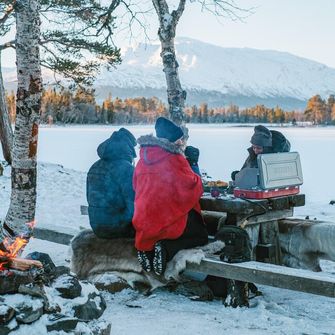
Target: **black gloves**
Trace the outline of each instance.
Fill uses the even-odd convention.
[[[198,163],[199,155],[200,154],[199,149],[192,146],[187,146],[185,150],[185,156],[191,166],[194,165],[196,165]]]

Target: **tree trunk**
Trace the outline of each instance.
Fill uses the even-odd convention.
[[[4,158],[10,165],[12,160],[11,155],[11,151],[13,143],[13,132],[11,126],[10,119],[6,102],[4,85],[3,83],[3,79],[1,67],[1,49],[0,52],[0,137]]]
[[[10,205],[3,227],[3,233],[8,236],[13,237],[20,235],[29,238],[32,230],[30,225],[34,220],[35,216],[36,198],[36,161],[38,129],[40,114],[42,85],[38,42],[40,37],[40,24],[39,11],[40,5],[38,0],[21,0],[16,2],[16,51],[17,73],[18,82],[16,112],[16,120],[12,153],[12,189]]]
[[[165,0],[153,0],[153,4],[159,19],[159,27],[158,34],[161,44],[161,56],[163,64],[163,70],[165,74],[167,85],[167,92],[169,108],[169,113],[171,118],[175,123],[180,124],[183,122],[184,116],[184,108],[186,96],[186,91],[182,89],[179,77],[178,70],[179,65],[176,59],[174,40],[176,32],[176,27],[185,7],[185,0],[180,0],[179,5],[177,10],[174,10],[170,15],[168,6]]]

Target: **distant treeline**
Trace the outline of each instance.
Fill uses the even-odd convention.
[[[43,92],[42,105],[41,122],[50,124],[136,124],[153,123],[158,116],[167,116],[168,112],[167,106],[157,98],[146,98],[142,97],[125,99],[113,98],[111,94],[105,99],[100,106],[96,101],[94,95],[94,90],[87,90],[79,89],[74,92],[64,89],[60,90],[52,89],[48,89]],[[269,108],[263,105],[257,105],[254,107],[242,109],[235,105],[231,105],[227,107],[215,108],[209,108],[207,104],[203,103],[198,106],[188,106],[185,108],[186,122],[197,123],[285,123],[310,122],[313,124],[335,124],[335,100],[334,95],[330,95],[327,100],[323,100],[318,94],[309,99],[305,110],[303,113],[299,111],[285,111],[278,106],[274,108]],[[15,122],[15,94],[12,92],[6,95],[9,112],[12,121]]]

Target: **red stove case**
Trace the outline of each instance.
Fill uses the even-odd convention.
[[[290,195],[298,194],[300,190],[299,186],[293,186],[291,187],[281,188],[266,190],[258,189],[260,190],[252,190],[235,188],[234,191],[234,196],[237,197],[241,198],[258,199],[264,199],[283,196]]]
[[[263,199],[288,195],[291,195],[299,193],[299,187],[303,182],[302,172],[299,153],[295,152],[291,152],[289,153],[263,154],[257,156],[258,164],[258,168],[246,168],[240,171],[236,176],[235,181],[234,196],[242,198],[259,199]]]

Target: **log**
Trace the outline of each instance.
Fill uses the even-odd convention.
[[[4,256],[0,256],[0,264],[3,263],[7,263],[9,260],[9,258]]]
[[[8,268],[13,269],[21,271],[26,271],[34,267],[40,268],[44,267],[40,261],[26,259],[20,258],[12,258],[5,256],[0,256],[0,263],[5,263],[7,269]]]
[[[19,258],[11,258],[8,264],[9,268],[18,270],[22,271],[26,271],[34,267],[41,268],[43,267],[42,263],[40,261],[27,259]]]

